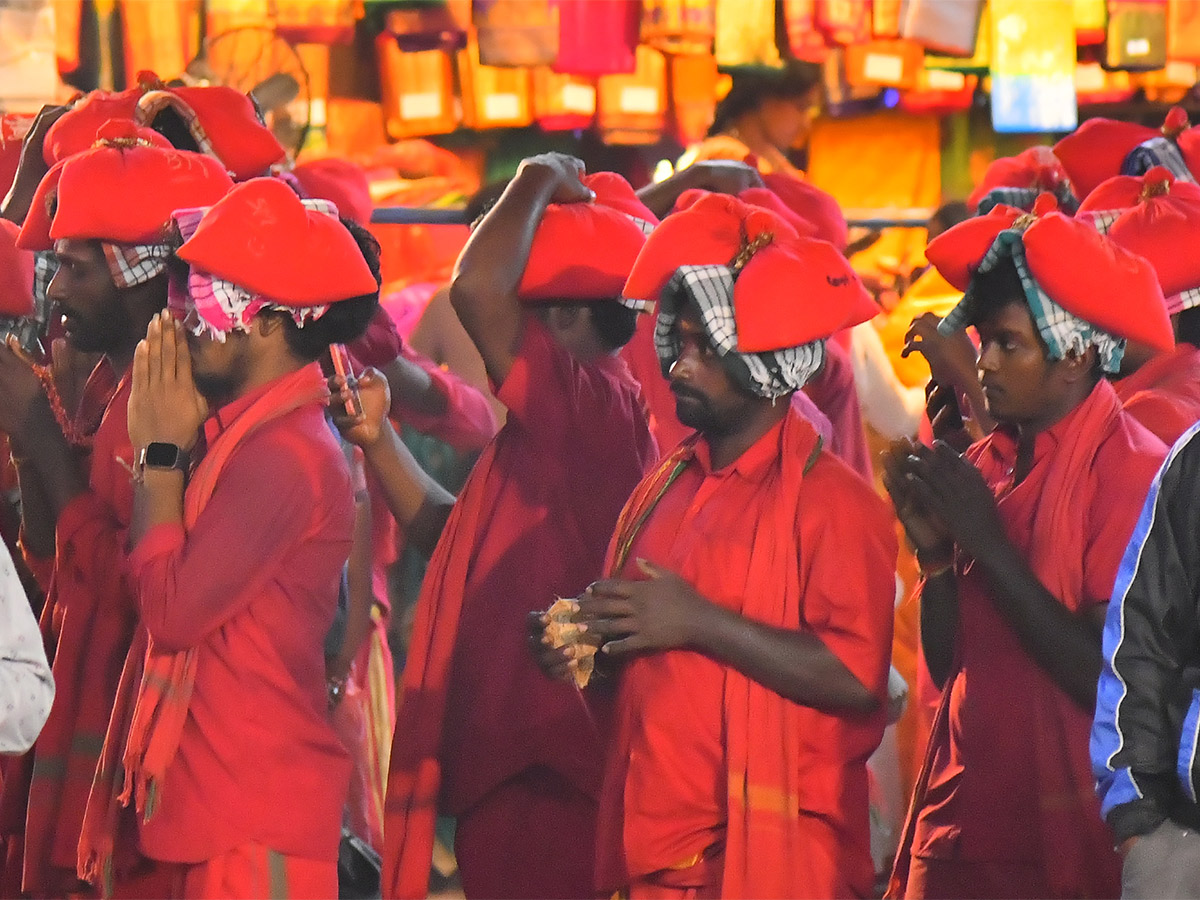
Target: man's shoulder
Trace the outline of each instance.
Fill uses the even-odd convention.
[[[245,437],[230,459],[230,464],[245,470],[256,470],[262,473],[264,488],[281,487],[286,479],[304,476],[299,485],[311,488],[312,492],[321,493],[320,485],[344,483],[349,492],[349,473],[346,459],[321,408],[315,405],[307,405],[288,412],[264,423]]]

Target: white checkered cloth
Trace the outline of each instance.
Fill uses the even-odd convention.
[[[39,251],[34,253],[34,281],[33,286],[35,317],[40,317],[42,322],[49,322],[50,303],[48,299],[48,287],[57,271],[58,265],[57,258],[52,251]]]
[[[167,244],[124,244],[102,241],[101,245],[115,285],[119,288],[128,288],[143,284],[164,273],[173,249]]]
[[[1052,359],[1062,359],[1083,354],[1089,346],[1095,346],[1104,372],[1118,373],[1124,352],[1125,341],[1098,329],[1064,309],[1045,293],[1030,272],[1025,256],[1023,240],[1024,227],[1002,230],[978,267],[977,274],[989,272],[1004,260],[1011,260],[1019,276],[1032,317]],[[948,335],[976,323],[982,312],[973,279],[959,304],[940,322],[939,331]]]
[[[1176,143],[1167,137],[1156,137],[1145,141],[1128,154],[1122,165],[1121,174],[1140,177],[1156,166],[1162,166],[1168,169],[1178,182],[1198,183],[1188,168]]]
[[[980,201],[978,211],[979,215],[985,215],[997,206],[1002,204],[1031,213],[1039,195],[1047,191],[1035,188],[1000,187],[990,190]],[[1055,196],[1060,210],[1069,215],[1073,214],[1079,208],[1079,201],[1068,183],[1059,183],[1051,193]]]
[[[1184,291],[1169,299],[1168,306],[1173,309],[1178,308],[1180,311],[1194,308],[1200,305],[1200,287]]]
[[[739,386],[757,395],[773,399],[798,391],[822,370],[825,359],[825,342],[820,340],[772,352],[744,353],[739,351],[733,301],[735,275],[730,267],[721,265],[681,266],[663,292],[655,333],[656,350],[665,376],[680,354],[681,344],[674,328],[681,306],[689,299],[697,305],[707,337]]]
[[[1103,210],[1080,212],[1076,213],[1075,218],[1085,222],[1093,227],[1101,234],[1107,235],[1114,223],[1127,210],[1119,209]]]

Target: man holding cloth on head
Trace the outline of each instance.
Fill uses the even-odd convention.
[[[829,335],[871,317],[874,306],[842,255],[828,242],[800,237],[781,217],[732,197],[708,194],[666,220],[650,237],[626,285],[626,296],[662,302],[655,336],[662,367],[670,376],[680,421],[697,430],[636,488],[617,525],[606,564],[607,579],[593,584],[576,603],[583,645],[601,643],[597,671],[616,667],[617,714],[601,802],[596,887],[632,897],[865,897],[872,889],[866,761],[883,737],[896,545],[885,506],[861,478],[827,450],[809,422],[787,400],[820,371]],[[539,658],[550,674],[565,676],[579,665],[574,653],[538,644]],[[531,622],[537,640],[546,619]]]

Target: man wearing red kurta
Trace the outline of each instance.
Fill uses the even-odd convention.
[[[7,881],[38,897],[81,889],[76,874],[77,849],[88,796],[137,616],[122,564],[132,506],[130,473],[133,457],[125,421],[133,350],[152,317],[166,304],[166,223],[175,205],[214,202],[232,185],[219,163],[193,153],[173,150],[161,135],[113,121],[102,129],[95,147],[59,163],[39,186],[34,209],[22,230],[20,242],[30,249],[54,248],[61,264],[47,291],[63,316],[67,340],[75,350],[105,353],[89,381],[77,410],[64,411],[50,380],[41,381],[10,350],[3,350],[4,398],[11,410],[28,403],[32,413],[0,424],[14,439],[23,503],[22,545],[33,569],[46,577],[47,598],[41,622],[59,691],[42,738],[5,785],[2,825],[8,841]],[[130,862],[117,877],[137,884],[138,868]],[[86,465],[81,467],[77,450],[91,450]]]
[[[425,896],[437,808],[457,817],[456,853],[468,897],[576,897],[590,894],[596,808],[607,712],[602,703],[590,707],[575,689],[543,679],[525,648],[526,615],[563,595],[575,595],[600,574],[605,547],[621,506],[656,455],[636,384],[616,353],[633,333],[635,313],[616,301],[645,235],[624,209],[637,202],[627,184],[606,172],[581,180],[578,161],[553,154],[525,161],[505,193],[475,231],[458,263],[450,299],[482,355],[497,396],[509,410],[507,423],[480,458],[450,516],[426,574],[401,690],[385,820],[384,896]]]
[[[354,522],[352,496],[345,459],[323,416],[328,394],[317,359],[332,344],[360,336],[378,307],[377,244],[361,229],[351,234],[330,203],[300,200],[282,181],[254,178],[232,190],[211,208],[177,210],[173,219],[185,242],[175,253],[189,268],[172,282],[172,309],[153,321],[134,358],[129,405],[129,438],[138,452],[129,567],[142,626],[136,638],[145,665],[126,669],[80,843],[80,873],[105,880],[126,836],[125,807],[135,808],[139,848],[172,876],[169,897],[330,897],[337,892],[336,860],[350,764],[329,720],[323,644],[333,618]]]
[[[896,546],[885,506],[866,483],[827,450],[811,425],[786,400],[821,368],[827,336],[872,315],[871,302],[842,256],[827,242],[800,238],[783,219],[733,198],[712,195],[670,218],[650,237],[625,289],[630,297],[662,300],[656,336],[662,367],[669,372],[680,420],[700,431],[675,450],[635,491],[618,524],[603,579],[578,599],[574,621],[586,625],[582,642],[603,641],[598,668],[618,659],[617,716],[601,804],[596,887],[637,897],[859,897],[871,891],[866,761],[883,736]],[[553,649],[540,656],[556,675],[579,665]]]
[[[943,233],[927,250],[931,262],[967,294],[940,326],[947,334],[972,323],[980,330],[982,386],[997,429],[960,458],[949,446],[898,445],[888,457],[886,482],[922,567],[922,642],[930,675],[944,689],[888,895],[894,897],[1113,897],[1120,893],[1120,864],[1093,790],[1088,741],[1100,665],[1100,628],[1122,554],[1166,447],[1128,414],[1102,374],[1118,368],[1127,339],[1164,351],[1173,343],[1166,307],[1152,267],[1081,223],[1050,211],[1039,218],[974,220]]]

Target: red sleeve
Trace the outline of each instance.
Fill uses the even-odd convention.
[[[798,525],[804,624],[825,644],[864,686],[879,696],[885,696],[892,641],[897,540],[884,503],[858,476],[824,451],[800,488],[805,493]]]
[[[61,512],[56,523],[57,577],[78,583],[106,598],[124,598],[123,602],[132,607],[131,591],[125,579],[124,559],[126,551],[127,531],[109,506],[93,492],[85,491],[73,499]],[[40,582],[54,567],[55,560],[34,558],[38,567],[33,569]],[[26,560],[32,556],[25,552]]]
[[[480,391],[405,344],[402,348],[403,358],[419,366],[429,375],[434,389],[446,399],[446,411],[439,415],[429,415],[413,409],[397,400],[393,403],[392,414],[419,431],[441,440],[460,452],[471,452],[481,450],[497,432],[498,424],[492,407],[487,397]]]
[[[357,364],[356,371],[369,366],[382,369],[402,354],[403,342],[391,317],[384,308],[379,307],[363,335],[348,346],[348,350]]]
[[[591,431],[599,441],[610,431],[613,405],[621,402],[615,377],[604,368],[604,361],[591,365],[582,365],[567,351],[558,345],[540,322],[530,318],[526,323],[520,352],[504,383],[496,388],[495,395],[507,408],[510,419],[517,421],[537,440],[550,447],[562,447],[569,438],[577,445],[586,440]]]
[[[166,651],[192,648],[261,593],[263,585],[277,577],[284,558],[313,528],[313,510],[325,511],[350,502],[350,477],[342,454],[316,453],[311,438],[275,428],[255,433],[229,460],[211,499],[190,531],[178,525],[162,525],[148,531],[129,556],[141,617],[157,644]]]

